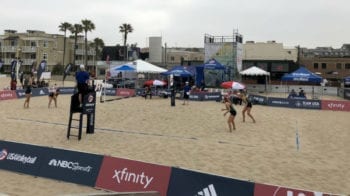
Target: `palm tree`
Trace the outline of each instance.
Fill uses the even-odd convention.
[[[65,61],[66,45],[66,33],[68,29],[69,31],[69,27],[70,29],[72,25],[71,24],[67,22],[64,22],[60,24],[59,27],[59,31],[65,32],[64,33],[64,43],[63,60],[62,62],[63,66],[65,65]]]
[[[102,50],[105,45],[103,40],[99,38],[95,38],[91,44],[90,43],[90,47],[94,48],[94,49],[96,53],[96,60],[101,60],[102,56]]]
[[[85,43],[84,47],[85,45],[84,58],[84,63],[87,67],[87,47],[88,49],[87,44],[87,32],[90,31],[94,30],[95,28],[94,22],[93,24],[90,20],[86,19],[85,19],[81,21],[83,26],[82,27],[85,34]]]
[[[94,48],[95,52],[95,59],[97,60],[101,60],[102,56],[102,49],[103,49],[105,45],[103,40],[99,38],[95,38],[91,44],[90,43],[90,47]],[[97,77],[97,69],[96,64],[94,68],[95,74],[96,79]],[[94,63],[95,65],[95,62]]]
[[[78,34],[82,32],[83,32],[83,26],[80,24],[75,24],[69,28],[70,32],[74,35],[74,49],[73,64],[75,65],[76,56],[77,42]]]
[[[127,51],[126,48],[127,37],[128,33],[132,33],[133,31],[133,26],[132,28],[131,24],[124,23],[124,25],[123,23],[120,27],[119,25],[119,32],[123,33],[124,51],[125,49],[124,54],[124,60],[125,60],[127,55],[126,54]]]

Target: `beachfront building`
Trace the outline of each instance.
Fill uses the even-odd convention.
[[[313,49],[301,48],[299,52],[300,60],[300,64],[305,65],[307,69],[313,72],[318,74],[322,77],[328,80],[328,85],[335,86],[340,86],[340,82],[341,82],[343,78],[350,75],[350,44],[344,44],[341,48],[337,49],[330,47],[317,47]]]
[[[253,66],[256,66],[266,71],[270,72],[271,82],[276,83],[280,82],[280,78],[286,73],[289,73],[297,69],[298,59],[298,47],[285,47],[282,43],[278,43],[275,41],[260,42],[248,41],[243,45],[243,70]],[[250,80],[248,79],[244,82],[249,83],[265,83],[265,78],[261,77],[256,80]]]
[[[0,36],[0,58],[3,63],[3,73],[10,73],[12,59],[21,59],[21,70],[28,73],[34,67],[35,70],[42,60],[47,61],[47,71],[52,71],[53,67],[57,65],[59,66],[63,66],[69,63],[73,63],[74,49],[74,38],[67,38],[66,43],[66,49],[65,62],[63,62],[64,36],[56,34],[48,34],[43,31],[33,30],[27,30],[26,32],[20,33],[15,30],[5,30],[4,34]],[[83,64],[84,58],[84,36],[78,36],[76,50],[75,65]],[[88,64],[87,66],[88,70],[92,69],[94,65],[95,51],[92,49],[88,51]]]

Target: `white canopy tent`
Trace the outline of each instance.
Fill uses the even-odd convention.
[[[240,72],[240,75],[251,76],[265,76],[265,92],[267,89],[267,77],[270,76],[270,72],[268,72],[258,67],[254,66],[253,66],[249,68]]]
[[[139,73],[161,73],[167,71],[166,69],[162,68],[147,62],[142,60],[136,60],[127,64],[132,65],[136,68],[136,72]]]

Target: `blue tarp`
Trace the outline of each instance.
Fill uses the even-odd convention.
[[[281,80],[284,81],[297,81],[306,82],[321,83],[323,79],[319,76],[311,72],[304,67],[301,67],[295,71],[291,73],[287,74],[284,75]]]

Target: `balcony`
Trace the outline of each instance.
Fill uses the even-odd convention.
[[[36,60],[34,59],[21,59],[22,63],[21,65],[32,65],[32,63]],[[13,59],[8,58],[4,58],[6,59],[3,59],[5,65],[10,65]]]
[[[23,46],[21,52],[24,53],[35,53],[37,48],[36,46]]]
[[[76,55],[85,55],[84,51],[86,50],[83,49],[77,49],[76,51]],[[93,50],[88,50],[87,53],[89,55],[95,55],[95,51]]]
[[[77,65],[84,64],[84,60],[76,60],[75,63]],[[87,63],[88,66],[93,66],[94,65],[94,61],[89,60]]]
[[[7,53],[7,52],[12,53],[13,53],[17,52],[17,48],[19,47],[15,46],[5,46],[3,47],[2,48],[2,52]]]

